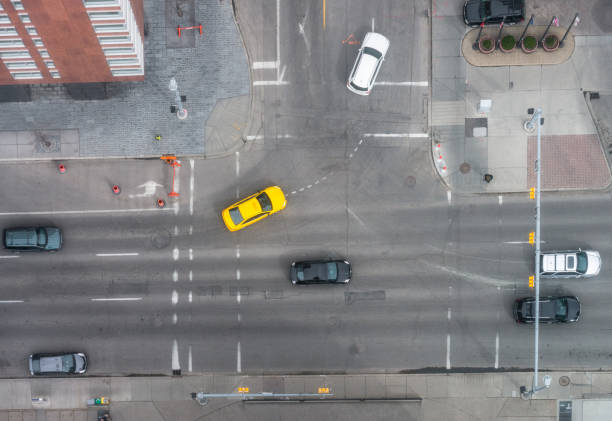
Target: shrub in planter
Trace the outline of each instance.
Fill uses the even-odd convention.
[[[503,52],[509,52],[511,51],[515,48],[516,42],[515,38],[511,35],[507,35],[502,38],[502,39],[500,43],[500,46]]]
[[[483,53],[488,54],[494,51],[495,49],[495,42],[493,39],[485,37],[481,37],[478,44],[479,48],[479,50]]]
[[[558,48],[559,44],[559,38],[555,35],[547,35],[543,42],[543,49],[546,51],[554,51]]]
[[[528,35],[530,36],[527,36],[522,39],[521,46],[522,50],[526,53],[530,53],[534,52],[537,48],[537,40],[534,36]]]

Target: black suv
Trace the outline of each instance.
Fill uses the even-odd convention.
[[[505,16],[505,23],[511,24],[515,24],[523,21],[525,17],[525,0],[466,0],[463,14],[466,25],[477,27],[483,22],[486,24],[496,24],[502,22]]]
[[[549,296],[547,297],[540,297],[539,302],[540,311],[539,318],[539,323],[569,323],[579,321],[581,310],[581,305],[577,297],[573,296],[569,296],[553,297]],[[515,301],[513,311],[515,320],[519,323],[535,323],[535,297],[526,297]]]

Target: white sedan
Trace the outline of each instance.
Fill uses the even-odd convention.
[[[368,32],[365,37],[347,82],[347,88],[351,91],[360,95],[369,95],[371,91],[382,63],[389,47],[389,40],[383,35],[373,32]]]

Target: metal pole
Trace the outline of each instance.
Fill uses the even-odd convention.
[[[563,45],[563,43],[569,33],[572,26],[576,20],[577,18],[578,20],[579,15],[580,14],[576,13],[573,19],[564,35],[560,41],[559,46],[562,47]]]
[[[547,27],[547,28],[542,36],[538,42],[539,45],[543,45],[544,40],[550,27],[556,18],[556,16],[553,16],[553,17]]]
[[[505,20],[505,16],[504,16],[501,23],[500,22],[500,26],[496,41],[496,45],[497,44],[501,45],[501,37],[502,31],[504,24]]]
[[[529,27],[533,22],[534,15],[531,15],[530,19],[524,30],[521,35],[521,36],[517,42],[517,45],[520,45]]]
[[[537,126],[537,148],[536,173],[536,227],[535,240],[536,244],[535,259],[535,320],[534,343],[534,367],[533,388],[534,392],[538,389],[539,350],[539,316],[540,310],[539,306],[540,256],[540,207],[541,185],[541,116],[542,112],[541,108],[536,108],[534,116]]]
[[[484,28],[485,23],[484,21],[480,24],[480,28],[478,34],[478,35],[472,47],[473,47],[474,50],[478,50],[479,48],[479,42],[483,28]]]

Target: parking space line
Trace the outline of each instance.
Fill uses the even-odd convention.
[[[252,69],[256,70],[263,69],[276,69],[279,65],[278,61],[254,61],[252,65]]]
[[[24,216],[45,215],[82,214],[105,213],[114,213],[137,212],[154,212],[172,210],[168,208],[159,208],[156,207],[152,208],[116,209],[94,210],[77,210],[55,211],[36,211],[28,212],[30,211],[20,212],[8,212],[0,213],[0,217],[5,216]]]
[[[396,82],[378,81],[374,83],[374,85],[387,86],[409,86],[428,87],[430,82],[426,81],[410,81]]]

